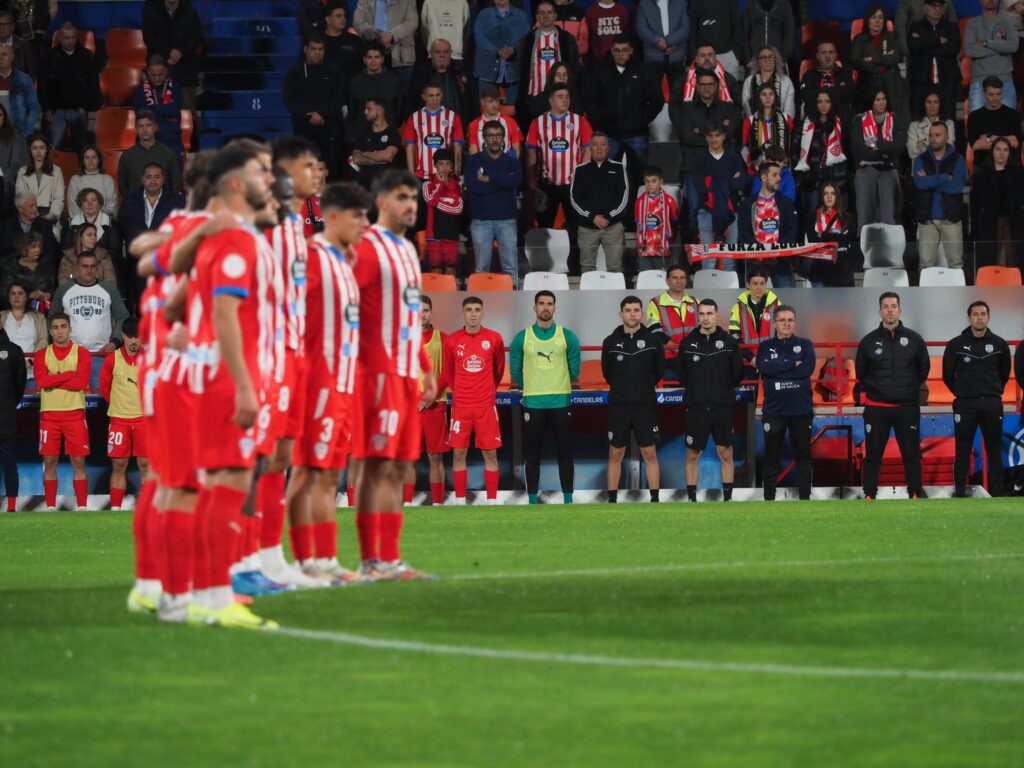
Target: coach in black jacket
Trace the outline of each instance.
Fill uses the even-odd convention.
[[[602,373],[610,388],[609,395],[608,422],[609,450],[607,481],[610,503],[616,503],[622,463],[631,432],[635,435],[644,461],[652,501],[657,503],[660,485],[660,471],[656,450],[659,434],[657,412],[657,385],[664,375],[665,361],[664,346],[660,336],[648,330],[642,323],[644,311],[641,299],[635,296],[628,296],[619,303],[622,322],[603,342],[601,362]]]
[[[602,132],[593,132],[590,143],[591,161],[577,167],[569,189],[570,202],[579,222],[578,237],[581,273],[595,271],[598,247],[603,246],[606,258],[606,270],[612,272],[621,272],[625,239],[624,218],[631,202],[623,165],[609,159],[609,137]]]
[[[955,397],[953,405],[955,445],[954,472],[954,496],[964,497],[970,470],[968,462],[976,431],[980,425],[988,460],[989,494],[997,497],[1002,491],[1003,466],[1001,457],[1002,423],[1003,416],[1002,395],[1010,376],[1011,358],[1008,343],[989,329],[990,311],[985,301],[975,301],[969,305],[967,312],[970,324],[963,332],[948,343],[943,354],[943,381]]]
[[[703,299],[698,306],[698,327],[682,339],[676,361],[679,383],[686,391],[686,439],[687,449],[685,471],[689,501],[697,501],[696,495],[700,456],[706,446],[709,435],[713,435],[720,462],[723,487],[723,500],[730,501],[734,476],[732,440],[733,436],[732,415],[736,387],[743,378],[742,357],[737,340],[718,325],[719,315],[717,304],[713,299]]]
[[[12,501],[17,499],[19,488],[19,478],[15,450],[16,422],[16,412],[24,392],[27,378],[25,357],[21,348],[10,340],[5,330],[0,327],[0,463],[3,469],[6,493],[8,500],[8,511],[14,511]]]
[[[919,334],[905,327],[900,320],[901,312],[899,295],[893,292],[883,292],[879,299],[880,326],[862,339],[857,350],[855,363],[858,394],[864,406],[865,443],[866,453],[862,468],[865,498],[874,499],[877,494],[881,460],[892,429],[895,433],[906,472],[908,492],[912,498],[923,497],[920,445],[920,388],[927,380],[930,370],[930,360],[925,342]]]

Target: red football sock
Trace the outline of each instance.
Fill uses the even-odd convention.
[[[76,498],[76,509],[83,509],[87,506],[88,486],[88,478],[84,479],[78,479],[72,480]]]
[[[400,560],[399,543],[404,516],[400,510],[399,512],[380,513],[380,560],[387,562]]]
[[[297,562],[301,562],[309,559],[313,557],[314,547],[314,525],[296,525],[289,528],[289,536],[291,544],[293,559]]]
[[[122,506],[123,501],[125,494],[125,488],[120,488],[110,487],[110,500],[111,508],[118,508]],[[138,501],[136,505],[138,507]]]
[[[404,488],[403,501],[406,503],[410,503],[412,502],[415,490],[415,485],[411,483],[405,483]]]
[[[433,481],[430,485],[431,489],[432,504],[439,505],[443,504],[445,491],[445,486],[444,482],[435,483]]]
[[[193,529],[193,589],[198,590],[210,588],[209,565],[209,552],[208,535],[209,519],[212,494],[209,489],[204,488],[200,491],[194,512]]]
[[[484,472],[486,491],[486,496],[488,500],[494,500],[497,496],[500,474],[499,470],[485,470]]]
[[[380,514],[358,512],[355,517],[360,550],[360,560],[378,559],[380,551],[379,543],[380,527]]]
[[[460,498],[465,499],[467,492],[468,470],[453,470],[453,484],[456,498]]]
[[[328,521],[312,525],[316,557],[321,558],[334,559],[337,555],[337,525],[336,521]]]
[[[258,553],[260,546],[260,533],[262,526],[262,516],[258,511],[251,517],[245,518],[244,536],[242,552],[243,556],[247,557]]]
[[[176,510],[169,510],[161,514],[166,563],[163,581],[163,590],[172,595],[181,595],[190,592],[193,569],[193,531],[194,515]]]
[[[54,480],[43,480],[45,501],[47,507],[55,507],[58,487],[58,482],[55,478]]]
[[[17,497],[11,496],[7,496],[7,512],[16,512],[16,507]]]
[[[355,509],[356,505],[356,500],[355,487],[350,485],[349,484],[346,488],[347,501],[349,508]]]
[[[231,586],[230,568],[239,559],[242,531],[241,518],[241,510],[248,496],[246,492],[219,485],[211,489],[208,527],[210,586],[214,588]]]
[[[162,574],[162,563],[158,514],[153,504],[156,487],[156,481],[148,481],[143,483],[136,501],[133,517],[133,529],[135,533],[136,561],[136,578],[159,580]],[[111,489],[112,500],[114,489]],[[122,497],[125,490],[121,489]]]
[[[257,488],[257,509],[262,512],[262,522],[259,538],[260,548],[268,549],[281,544],[286,513],[285,498],[285,474],[281,472],[270,472],[261,476]]]

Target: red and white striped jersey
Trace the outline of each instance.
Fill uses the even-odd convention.
[[[549,74],[555,63],[561,60],[558,34],[559,30],[557,28],[547,34],[539,29],[534,30],[533,44],[530,54],[528,96],[535,96],[541,93],[545,88]]]
[[[678,219],[678,206],[675,199],[663,190],[653,195],[643,191],[635,202],[634,213],[637,230],[637,256],[642,257],[670,257],[670,241],[673,236],[673,222]]]
[[[356,249],[356,262],[354,272],[360,293],[360,325],[358,370],[362,374],[392,374],[417,380],[419,374],[421,346],[420,301],[421,276],[416,248],[407,240],[394,234],[378,223],[366,230]]]
[[[302,339],[305,332],[306,318],[307,244],[303,220],[291,212],[284,221],[266,232],[280,266],[285,300],[283,304],[285,343],[287,349],[301,354],[303,349]]]
[[[353,394],[359,339],[359,290],[354,273],[344,254],[327,241],[321,234],[311,239],[308,254],[308,281],[307,285],[308,319],[305,346],[310,381],[318,381],[327,378],[337,381],[337,391],[349,394]]]
[[[436,151],[443,148],[450,148],[453,144],[465,141],[460,117],[452,109],[442,108],[432,114],[424,107],[411,114],[402,130],[403,144],[415,146],[414,174],[422,180],[429,179],[434,173],[433,156]]]
[[[313,236],[324,229],[324,223],[320,206],[320,196],[314,196],[306,200],[304,207],[304,232],[307,239]]]
[[[236,388],[222,358],[213,318],[213,306],[216,295],[227,295],[239,298],[238,319],[242,334],[242,348],[253,386],[261,400],[268,391],[279,367],[283,369],[283,330],[280,325],[282,295],[279,291],[279,271],[274,254],[265,237],[247,223],[241,222],[238,228],[227,230],[207,239],[200,245],[190,278],[188,301],[189,356],[195,368],[189,378],[192,390],[197,393],[212,387]]]
[[[520,144],[525,141],[517,122],[505,115],[500,114],[496,117],[492,118],[484,116],[478,117],[470,123],[468,135],[469,146],[481,151],[485,148],[483,133],[485,123],[494,120],[501,123],[505,129],[505,142],[504,149],[507,154],[515,144]]]
[[[592,131],[589,122],[582,116],[573,112],[568,112],[557,118],[549,111],[534,120],[530,127],[527,138],[527,147],[538,151],[543,178],[551,184],[558,185],[569,185],[590,141]]]

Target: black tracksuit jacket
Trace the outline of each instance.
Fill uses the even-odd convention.
[[[676,362],[680,385],[686,389],[686,405],[706,406],[731,405],[735,402],[735,388],[743,379],[743,360],[738,342],[724,329],[718,326],[710,336],[703,334],[698,326],[681,341]]]

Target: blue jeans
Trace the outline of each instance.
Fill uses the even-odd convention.
[[[518,289],[519,282],[518,275],[517,234],[516,220],[482,220],[472,219],[470,228],[475,256],[475,272],[490,272],[493,255],[493,243],[497,239],[500,262],[503,272],[512,278],[514,288]]]
[[[986,103],[984,92],[981,81],[972,81],[969,88],[969,110],[972,111],[982,108]],[[1008,76],[1003,82],[1003,91],[1002,104],[1015,110],[1017,104],[1017,96],[1015,87],[1012,76]]]
[[[83,115],[76,109],[59,109],[53,111],[53,119],[51,129],[51,140],[53,148],[59,149],[63,143],[64,134],[67,129],[71,127],[72,141],[72,146],[77,146],[88,126],[88,114]]]
[[[701,244],[710,244],[714,242],[711,211],[699,210],[697,214],[697,224]],[[729,226],[725,233],[725,243],[738,243],[738,227],[735,219]],[[736,259],[722,259],[722,270],[727,271],[736,271]],[[711,269],[716,268],[715,261],[711,259],[700,262],[700,269]]]
[[[628,156],[627,169],[635,180],[642,172],[646,161],[648,149],[648,139],[646,135],[621,139],[609,137],[609,158],[620,161],[624,152]],[[631,200],[634,196],[634,190],[629,190]]]

